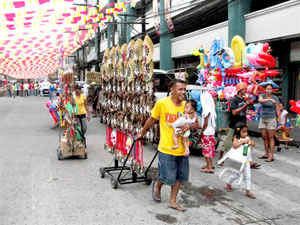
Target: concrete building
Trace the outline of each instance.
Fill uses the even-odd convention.
[[[130,41],[146,34],[150,35],[155,45],[155,51],[154,56],[155,68],[167,70],[178,68],[186,68],[191,76],[191,82],[193,82],[192,74],[196,71],[195,67],[200,63],[198,57],[191,56],[192,49],[201,45],[209,49],[213,39],[218,36],[222,36],[224,40],[225,45],[230,46],[231,39],[235,35],[239,35],[243,37],[246,43],[269,42],[273,50],[272,54],[277,60],[277,69],[280,73],[275,80],[280,86],[278,94],[286,105],[289,99],[300,99],[300,0],[266,0],[262,1],[256,0],[173,0],[172,3],[171,14],[175,29],[173,31],[169,31],[166,25],[164,17],[164,5],[162,0],[159,4],[160,26],[160,35],[156,34],[152,1],[146,0],[141,0],[136,3],[136,8],[130,8],[128,3],[127,12],[117,17],[116,22],[128,21],[138,23],[144,22],[147,24],[132,24],[128,25],[120,24],[108,24],[107,28],[102,30],[96,38],[92,40],[95,52],[92,47],[90,51],[85,50],[87,46],[78,51],[82,59],[86,64],[82,63],[85,68],[89,67],[93,70],[100,70],[96,66],[101,59],[101,53],[108,47]],[[87,54],[87,59],[84,59],[84,54]]]

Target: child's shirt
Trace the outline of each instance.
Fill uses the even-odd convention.
[[[215,129],[216,129],[213,125],[211,115],[209,115],[208,122],[207,126],[203,133],[203,135],[214,135],[215,133]],[[203,127],[205,121],[205,117],[203,116],[202,115],[201,122],[201,127]]]
[[[246,157],[247,161],[247,162],[251,162],[252,161],[252,157],[251,152],[252,148],[249,144],[248,146],[247,159]],[[249,140],[251,139],[247,136],[246,138],[240,138],[238,142],[242,141],[246,139],[250,139]],[[243,147],[244,147],[244,145],[240,146]]]
[[[195,115],[192,119],[188,117],[186,118],[185,119],[185,115],[182,116],[175,121],[175,122],[171,124],[171,127],[175,128],[184,126],[184,125],[188,124],[192,124],[196,122],[196,117]]]
[[[285,118],[287,114],[288,116],[288,112],[285,110],[283,110],[280,116],[281,121],[281,125],[282,123],[284,126],[285,122]],[[287,122],[288,124],[289,120],[287,117]]]

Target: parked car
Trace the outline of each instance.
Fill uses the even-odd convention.
[[[44,95],[47,94],[49,95],[49,91],[50,85],[51,83],[47,81],[44,81],[40,84],[43,88],[43,93]]]

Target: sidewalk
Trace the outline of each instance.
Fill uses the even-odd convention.
[[[288,115],[291,125],[292,123],[293,128],[290,133],[290,137],[294,139],[294,141],[289,143],[289,145],[295,146],[298,147],[300,146],[300,128],[296,126],[296,124],[297,114],[293,113],[289,113]],[[249,127],[249,131],[251,135],[257,137],[261,137],[261,133],[259,127],[258,129],[258,124],[260,123],[253,121],[247,121]]]

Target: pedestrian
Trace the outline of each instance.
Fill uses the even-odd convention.
[[[12,85],[11,89],[12,87],[12,92],[13,98],[15,98],[17,94],[16,87],[15,83],[14,85],[13,83]]]
[[[25,97],[24,92],[24,82],[22,82],[20,86],[20,91],[21,97]]]
[[[233,141],[234,129],[235,125],[239,122],[243,122],[246,123],[246,115],[248,114],[254,117],[257,116],[256,113],[251,112],[247,112],[247,107],[253,103],[249,100],[246,101],[244,97],[247,91],[247,84],[244,82],[240,82],[242,83],[237,84],[236,88],[237,94],[230,100],[229,121],[229,122],[225,137],[221,147],[220,150],[219,160],[222,158],[223,154],[229,151],[232,146]],[[261,165],[260,164],[251,162],[250,164],[251,168],[257,168]],[[222,166],[223,164],[224,163],[220,164]]]
[[[84,83],[83,88],[83,92],[88,99],[88,97],[90,85],[86,83]]]
[[[12,97],[12,85],[9,80],[6,85],[6,89],[7,95],[8,98]]]
[[[29,96],[32,96],[32,86],[30,81],[28,82],[29,88],[28,87]]]
[[[78,106],[78,113],[76,114],[78,125],[80,125],[82,134],[85,141],[85,134],[87,130],[87,122],[86,120],[90,121],[90,113],[89,108],[87,103],[87,99],[85,95],[81,92],[81,87],[77,85],[75,88],[75,102]]]
[[[254,199],[257,198],[250,192],[251,184],[251,176],[250,163],[252,160],[251,152],[251,148],[248,148],[248,146],[254,147],[255,143],[252,141],[248,135],[248,128],[246,123],[244,122],[238,122],[235,127],[234,131],[233,148],[232,150],[235,150],[241,147],[246,144],[247,144],[246,149],[247,147],[246,158],[246,163],[244,166],[242,171],[238,173],[236,172],[232,172],[232,174],[227,183],[225,187],[224,187],[226,191],[231,192],[233,191],[232,187],[232,183],[238,178],[241,176],[241,173],[244,173],[245,178],[246,194],[247,197]]]
[[[43,87],[42,83],[40,83],[39,88],[39,92],[40,98],[43,97]]]
[[[24,84],[24,97],[29,97],[29,85],[26,81]]]
[[[215,155],[215,137],[216,123],[215,121],[217,116],[216,115],[215,106],[218,94],[214,91],[210,91],[212,92],[205,92],[200,96],[203,112],[202,110],[202,115],[201,124],[202,128],[199,139],[202,143],[202,149],[203,157],[204,155],[206,161],[206,165],[202,167],[200,171],[206,173],[214,173],[213,171],[214,165],[213,167],[212,159]]]
[[[51,82],[49,89],[50,100],[53,100],[55,87],[53,83]]]
[[[278,97],[272,94],[273,92],[273,88],[272,84],[267,84],[265,88],[266,92],[265,94],[261,94],[259,97],[259,103],[261,103],[262,107],[261,115],[259,123],[259,129],[261,129],[262,137],[264,141],[265,154],[258,158],[265,159],[265,162],[270,162],[274,161],[274,155],[275,141],[274,139],[275,133],[277,126],[277,117],[281,125],[281,119],[280,114],[279,101]]]
[[[20,83],[18,82],[17,81],[16,86],[17,96],[20,96]]]
[[[39,86],[37,81],[35,84],[34,82],[34,95],[37,96],[38,94]]]
[[[175,149],[171,149],[174,144],[172,139],[173,131],[171,125],[178,117],[178,112],[183,113],[185,104],[186,92],[186,84],[184,80],[175,79],[170,82],[170,87],[171,97],[166,97],[158,100],[152,110],[151,115],[147,120],[141,131],[136,137],[137,140],[141,138],[146,134],[147,130],[155,124],[158,119],[160,120],[160,139],[158,149],[158,180],[152,184],[152,197],[154,201],[158,203],[161,202],[161,189],[164,184],[171,186],[171,193],[168,207],[180,211],[186,211],[186,209],[177,203],[176,199],[181,186],[182,182],[188,181],[189,173],[189,158],[185,156],[184,157],[185,151],[181,138],[179,141],[179,148]],[[197,129],[198,125],[195,123],[190,125],[186,125],[182,127],[182,133],[192,129]]]
[[[99,97],[100,88],[99,86],[95,88],[93,95],[93,105],[92,103],[93,115],[94,113],[93,117],[97,117],[97,105]]]

